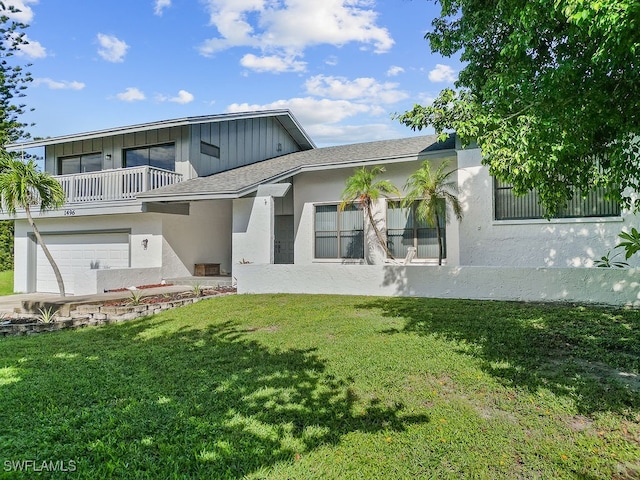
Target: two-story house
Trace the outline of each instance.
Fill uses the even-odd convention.
[[[241,114],[228,114],[163,121],[26,142],[9,148],[16,150],[44,147],[44,169],[55,176],[63,186],[67,200],[62,209],[35,216],[39,228],[62,273],[67,293],[90,293],[110,288],[155,283],[165,279],[193,275],[195,264],[218,264],[221,275],[232,273],[232,195],[212,195],[200,191],[189,200],[172,201],[161,197],[142,200],[140,195],[168,185],[187,184],[192,180],[290,153],[314,148],[314,144],[289,111],[267,111]],[[19,292],[58,292],[53,272],[22,215],[18,214],[15,225],[15,290]]]
[[[45,147],[45,169],[61,181],[68,201],[60,211],[48,212],[36,220],[63,273],[68,293],[90,293],[131,285],[151,284],[202,273],[196,266],[213,266],[213,273],[237,278],[239,291],[273,291],[429,295],[428,286],[441,282],[439,293],[478,298],[573,298],[566,275],[572,275],[578,288],[586,284],[581,273],[615,245],[617,234],[636,218],[595,192],[586,198],[577,197],[558,219],[545,220],[534,194],[516,198],[509,187],[491,178],[478,148],[462,149],[454,136],[440,143],[436,135],[318,148],[288,110],[196,117],[144,124],[28,142],[11,146],[13,150]],[[418,219],[413,208],[402,208],[397,198],[381,198],[375,206],[375,219],[394,258],[388,258],[372,236],[371,227],[360,209],[339,207],[346,179],[360,166],[384,165],[384,177],[402,189],[407,179],[425,160],[433,163],[450,162],[465,214],[462,222],[442,223],[446,254],[443,267],[437,267],[438,249],[434,226]],[[58,292],[55,278],[23,215],[16,219],[15,262],[15,291]],[[550,295],[539,284],[530,285],[531,295],[506,287],[519,282],[524,286],[538,274],[526,269],[554,269],[554,282],[545,274],[536,282],[549,283]],[[458,273],[466,268],[479,278],[470,293]],[[632,295],[629,279],[605,287]],[[436,278],[443,270],[448,276]]]

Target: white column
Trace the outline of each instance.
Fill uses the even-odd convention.
[[[273,263],[274,259],[273,247],[274,241],[274,201],[272,196],[258,196],[252,199],[248,198],[233,200],[233,214],[232,255],[233,265],[240,263],[269,264]]]

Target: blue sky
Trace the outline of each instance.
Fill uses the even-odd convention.
[[[440,6],[428,0],[12,0],[6,2],[22,10],[19,19],[30,25],[26,31],[29,42],[17,60],[29,64],[34,81],[27,90],[26,105],[35,109],[21,120],[36,123],[29,130],[34,137],[56,136],[159,120],[220,113],[288,107],[318,146],[411,136],[415,133],[391,119],[391,114],[410,109],[414,103],[428,103],[443,87],[452,86],[461,65],[457,60],[432,54],[424,36]]]

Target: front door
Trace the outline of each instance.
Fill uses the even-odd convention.
[[[294,264],[294,222],[293,215],[275,215],[274,262],[276,264]]]

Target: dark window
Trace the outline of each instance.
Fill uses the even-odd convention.
[[[200,149],[201,153],[210,156],[218,158],[220,158],[220,147],[205,142],[201,142],[200,147]]]
[[[98,171],[102,170],[102,153],[95,153],[91,154],[87,154],[58,158],[58,171],[60,175],[72,174]]]
[[[537,191],[531,191],[525,195],[516,197],[513,193],[511,185],[496,180],[494,182],[494,196],[495,220],[540,219],[544,218],[545,211],[539,203]],[[588,193],[584,198],[577,191],[572,200],[553,218],[605,217],[620,215],[620,206],[617,202],[605,199],[605,189],[597,188]]]
[[[315,258],[352,258],[359,259],[364,258],[364,223],[362,210],[355,205],[347,206],[342,212],[335,203],[334,205],[319,205],[315,207]]]
[[[126,168],[142,166],[150,166],[171,171],[175,171],[175,144],[166,144],[162,145],[128,149],[124,151],[124,165]]]
[[[406,208],[401,207],[401,203],[397,201],[389,201],[387,207],[387,240],[389,250],[396,259],[406,257],[409,247],[416,247],[416,258],[438,258],[439,254],[436,225],[429,225],[426,221],[419,219],[416,213],[414,204]],[[446,258],[446,223],[444,218],[440,218],[440,226],[443,245],[443,258]]]

